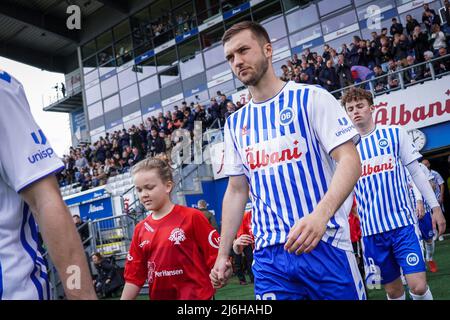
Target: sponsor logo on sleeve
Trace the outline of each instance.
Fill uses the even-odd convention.
[[[213,230],[209,233],[208,238],[209,244],[214,248],[219,249],[220,237],[216,230]]]

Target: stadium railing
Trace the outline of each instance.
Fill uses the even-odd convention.
[[[393,91],[406,88],[414,85],[423,83],[427,81],[434,80],[450,74],[450,70],[440,73],[436,73],[435,66],[438,63],[450,59],[450,54],[440,57],[434,58],[427,61],[415,64],[411,66],[401,68],[393,72],[388,73],[381,76],[375,77],[353,84],[349,86],[332,91],[331,94],[336,95],[341,95],[347,90],[353,87],[364,87],[368,90],[370,90],[373,96],[378,96],[383,94],[387,94]],[[430,76],[423,78],[418,79],[411,83],[405,83],[404,73],[414,68],[429,68],[430,72]],[[386,79],[387,85],[383,90],[376,90],[375,85],[378,81],[383,80]],[[389,78],[397,78],[399,82],[397,86],[389,86]]]

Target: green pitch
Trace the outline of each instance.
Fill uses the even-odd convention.
[[[442,242],[438,241],[436,243],[436,248],[434,257],[439,269],[437,273],[433,273],[427,272],[427,279],[435,300],[450,300],[450,240],[448,239]],[[240,285],[237,278],[233,277],[227,286],[217,291],[216,296],[216,300],[254,300],[253,284],[244,285]],[[370,300],[385,300],[386,298],[384,290],[370,290],[368,294]]]

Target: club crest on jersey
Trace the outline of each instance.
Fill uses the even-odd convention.
[[[379,140],[378,143],[379,147],[383,149],[388,147],[389,143],[387,139],[383,138]]]
[[[185,240],[186,240],[185,232],[180,228],[176,228],[172,230],[169,238],[168,239],[173,242],[174,242],[175,245],[180,245],[181,242]]]
[[[290,124],[293,121],[295,114],[293,109],[289,107],[286,107],[288,108],[284,108],[280,113],[279,118],[281,124],[285,126]]]
[[[410,266],[416,266],[419,262],[419,258],[417,254],[415,253],[411,253],[407,255],[406,260],[407,264]]]

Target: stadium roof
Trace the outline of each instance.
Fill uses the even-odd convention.
[[[83,28],[83,25],[89,25],[89,22],[95,20],[98,16],[113,12],[117,18],[124,17],[128,14],[131,1],[123,0],[0,0],[0,56],[31,65],[46,70],[58,72],[70,72],[67,61],[71,60],[77,62],[76,51],[79,44],[87,37],[86,33],[92,33],[94,28]],[[69,15],[66,11],[69,5],[78,5],[81,10],[82,30],[70,30],[65,26]]]

